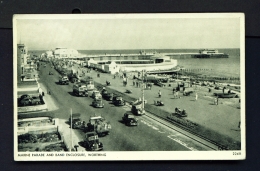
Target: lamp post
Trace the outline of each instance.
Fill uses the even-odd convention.
[[[142,113],[144,113],[144,70],[142,70]]]
[[[71,128],[70,131],[70,151],[71,153],[72,145],[72,107],[71,110],[71,114],[70,115],[71,119],[69,120],[71,120],[70,127]]]

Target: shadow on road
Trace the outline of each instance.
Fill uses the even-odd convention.
[[[124,120],[118,120],[119,123],[124,124],[126,124],[122,121]]]
[[[78,145],[82,147],[87,151],[87,150],[84,146],[84,141],[80,141],[79,143],[78,141]]]
[[[69,92],[67,93],[71,95],[71,96],[75,96],[73,92]]]

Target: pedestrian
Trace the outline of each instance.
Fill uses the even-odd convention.
[[[195,96],[195,100],[196,102],[198,98],[198,94],[196,92]]]
[[[40,94],[42,95],[42,90],[39,86],[39,91],[38,89],[39,93]]]
[[[160,99],[161,97],[161,91],[159,89],[158,95]]]
[[[209,88],[209,94],[211,92],[211,88]]]
[[[136,84],[136,87],[138,87],[139,82],[137,80]]]
[[[218,102],[219,100],[217,95],[216,101],[216,105],[218,105]]]
[[[240,129],[241,122],[239,120],[238,127]]]
[[[133,86],[135,86],[135,80],[133,80]]]

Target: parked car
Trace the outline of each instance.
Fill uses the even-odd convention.
[[[64,75],[60,77],[59,80],[59,84],[64,85],[64,84],[67,85],[69,84],[69,81],[67,76]]]
[[[19,100],[21,100],[25,98],[31,98],[31,96],[27,94],[25,94],[21,96]]]
[[[132,103],[131,112],[136,115],[145,115],[145,111],[146,110],[142,109],[142,103],[143,102],[139,101],[135,103]]]
[[[25,97],[21,99],[20,98],[18,105],[23,106],[33,105],[37,105],[41,104],[41,101],[39,97]]]
[[[165,87],[165,83],[164,85],[161,81],[156,81],[154,84],[161,87]]]
[[[103,99],[94,99],[93,103],[92,101],[92,106],[98,108],[104,108],[104,104],[102,100]]]
[[[109,101],[112,101],[113,95],[113,93],[110,93],[106,91],[108,90],[103,90],[105,91],[101,91],[103,92],[101,93],[103,98]]]
[[[101,99],[102,97],[99,91],[95,90],[94,90],[91,96],[92,98],[97,99]]]
[[[108,135],[109,134],[111,129],[111,125],[109,121],[107,121],[104,117],[98,116],[92,116],[94,117],[90,117],[89,122],[88,124],[87,122],[87,125],[84,130],[86,132],[92,132],[94,131],[100,136]]]
[[[125,102],[121,96],[114,96],[112,100],[112,103],[117,106],[124,106],[125,104]]]
[[[134,116],[131,112],[127,112],[123,115],[122,119],[123,123],[128,126],[137,126],[138,124],[138,119],[134,117]]]
[[[69,124],[72,124],[72,129],[84,129],[85,127],[85,121],[82,121],[80,116],[82,115],[78,113],[74,113],[76,114],[71,114],[73,115],[69,116]]]
[[[85,147],[87,151],[99,151],[103,150],[103,145],[99,140],[99,138],[96,132],[89,132],[85,134],[84,147]]]

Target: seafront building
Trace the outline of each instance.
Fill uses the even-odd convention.
[[[17,93],[17,98],[19,98],[23,95],[28,95],[32,97],[35,96],[39,96],[40,92],[42,91],[41,88],[40,84],[38,82],[38,72],[37,72],[39,65],[36,59],[34,61],[28,53],[28,48],[23,44],[17,44],[17,88],[15,93]],[[18,113],[21,112],[30,112],[32,109],[33,111],[40,110],[46,110],[48,105],[44,104],[42,105],[26,107],[18,107]]]
[[[77,50],[73,49],[61,48],[56,48],[54,51],[54,57],[57,58],[77,58],[79,54]]]
[[[113,74],[120,72],[142,71],[143,70],[149,71],[160,70],[167,70],[175,68],[177,65],[177,60],[165,55],[157,53],[147,53],[141,50],[140,53],[132,54],[116,54],[86,55],[78,53],[78,51],[74,49],[60,48],[56,48],[54,51],[54,57],[57,59],[61,59],[76,60],[81,61],[81,64],[84,63],[88,66],[99,70],[105,72]],[[47,51],[45,56],[48,56]]]

